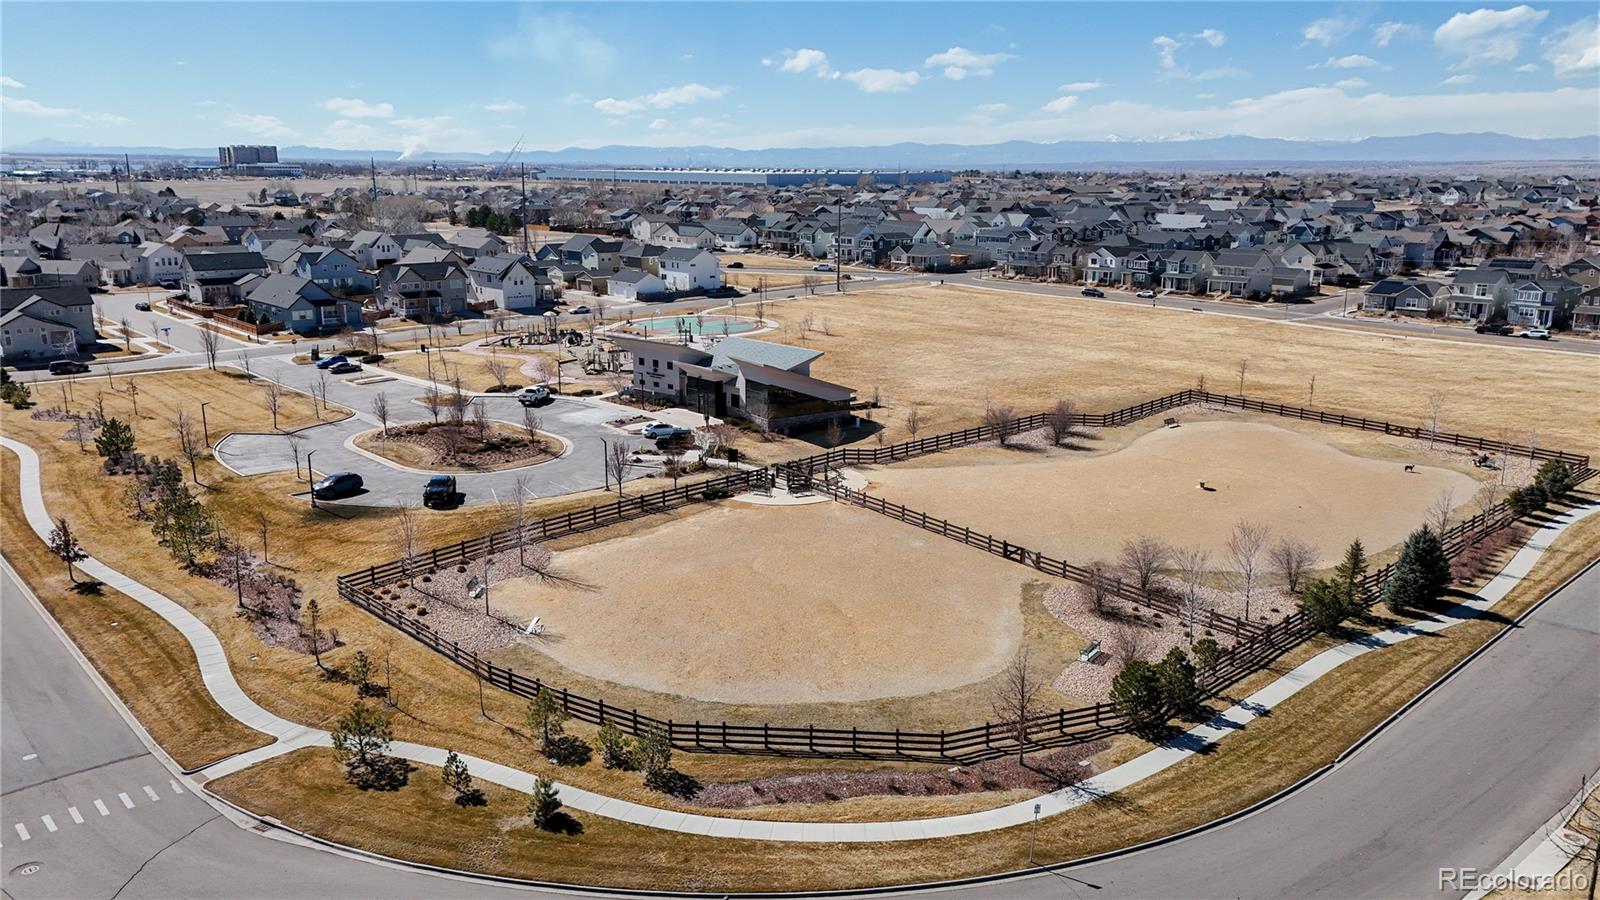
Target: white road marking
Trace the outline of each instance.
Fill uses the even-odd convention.
[[[132,809],[136,806],[126,792],[119,792],[117,796],[127,809]]]
[[[59,829],[50,815],[42,815],[41,820],[48,832],[55,832]]]
[[[94,800],[94,805],[101,816],[108,816],[110,815],[109,811],[103,801],[99,799]]]
[[[159,801],[160,798],[154,789],[147,785],[142,787],[147,796],[153,801]]]
[[[14,827],[21,840],[26,841],[30,839],[30,835],[25,825],[21,823],[16,823]]]
[[[22,757],[22,761],[31,761],[38,758],[38,753],[30,753]]]
[[[181,794],[185,793],[179,783],[175,780],[170,780],[169,783],[175,795],[176,794]]]
[[[76,806],[68,807],[68,812],[75,824],[84,824],[84,819]]]

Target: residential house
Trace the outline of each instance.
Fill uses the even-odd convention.
[[[360,301],[335,296],[316,283],[300,276],[273,273],[255,283],[245,299],[248,308],[254,316],[270,321],[283,322],[288,329],[304,336],[335,333],[347,329],[359,329],[363,323]]]
[[[299,254],[294,271],[299,277],[311,281],[325,290],[350,294],[367,294],[374,289],[376,281],[374,277],[360,269],[357,260],[346,251],[329,247],[315,246],[306,248]]]
[[[462,315],[466,312],[467,296],[467,278],[461,267],[451,261],[407,264],[391,264],[381,269],[377,299],[379,307],[395,315],[416,319],[422,318],[445,319]]]
[[[193,304],[224,305],[241,300],[240,279],[250,275],[266,276],[269,272],[266,262],[260,253],[240,250],[215,252],[199,250],[184,252],[181,286]]]
[[[93,344],[96,339],[93,314],[94,301],[89,289],[79,284],[53,287],[0,287],[0,355],[6,365],[76,355],[80,346]]]
[[[1163,262],[1160,284],[1161,290],[1196,294],[1205,292],[1215,259],[1212,253],[1202,250],[1177,250],[1168,253]]]
[[[147,285],[177,285],[183,276],[183,251],[164,242],[147,242],[140,245],[139,253],[133,260],[133,278],[136,283]]]
[[[748,223],[734,219],[714,219],[703,223],[705,229],[713,235],[716,248],[727,250],[742,250],[756,246],[758,237],[757,232]]]
[[[356,233],[352,238],[348,250],[358,261],[363,269],[377,270],[399,261],[403,253],[402,245],[395,236],[376,231],[367,230]]]
[[[1272,292],[1275,263],[1269,253],[1258,250],[1226,250],[1218,253],[1215,258],[1211,275],[1207,278],[1207,292],[1246,297],[1263,297]]]
[[[611,275],[607,281],[606,294],[625,300],[643,300],[654,299],[667,293],[666,283],[657,275],[637,269],[624,269]]]
[[[613,341],[633,358],[631,391],[665,400],[710,417],[745,420],[762,429],[788,433],[821,428],[831,421],[850,419],[854,390],[810,376],[809,368],[822,352],[738,337],[726,337],[709,344],[681,344],[613,334]]]
[[[486,229],[469,227],[460,229],[449,239],[448,244],[459,252],[460,256],[465,259],[472,259],[503,254],[507,251],[507,243],[500,236]]]
[[[659,258],[660,276],[668,291],[678,293],[694,291],[716,291],[723,287],[719,260],[711,253],[703,249],[684,247],[672,247],[662,252]]]
[[[533,312],[543,305],[553,305],[556,295],[549,279],[540,279],[531,260],[524,256],[512,254],[498,254],[479,258],[466,268],[471,300],[475,304],[492,306],[499,309],[517,312]]]

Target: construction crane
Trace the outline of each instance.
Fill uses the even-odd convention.
[[[519,137],[500,165],[491,171],[490,176],[491,180],[500,178],[503,170],[508,166],[510,161],[519,151],[525,135]]]

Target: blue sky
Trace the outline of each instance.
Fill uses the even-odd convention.
[[[1600,134],[1600,17],[1594,4],[1274,3],[694,3],[535,5],[483,3],[5,3],[0,38],[0,129],[8,146],[41,138],[108,144],[202,146],[255,141],[343,148],[430,151],[508,149],[521,135],[531,149],[625,144],[753,147],[1060,139],[1141,140],[1243,134],[1265,137],[1343,139],[1434,131],[1497,131],[1534,137]]]

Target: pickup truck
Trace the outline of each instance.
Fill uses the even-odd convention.
[[[459,496],[455,477],[450,475],[433,475],[424,487],[423,496],[423,506],[429,508],[447,507],[455,505],[458,501]]]

